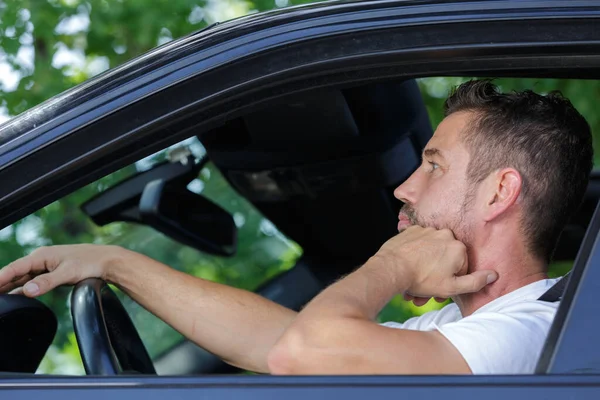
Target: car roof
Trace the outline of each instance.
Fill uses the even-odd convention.
[[[160,74],[167,74],[171,72],[167,67],[174,62],[190,57],[218,43],[224,43],[248,32],[265,31],[276,26],[302,21],[310,22],[304,27],[309,28],[311,20],[329,20],[331,24],[339,23],[339,18],[352,13],[379,10],[384,14],[388,9],[409,16],[422,14],[424,7],[446,19],[444,14],[448,14],[448,20],[452,14],[466,16],[479,12],[482,17],[491,2],[494,10],[519,11],[541,16],[562,9],[568,14],[579,13],[583,16],[592,9],[595,2],[573,1],[566,7],[559,1],[532,1],[526,2],[497,0],[485,2],[464,0],[455,2],[411,0],[338,1],[334,0],[296,6],[245,16],[222,23],[215,23],[189,35],[169,42],[137,57],[124,64],[110,69],[24,112],[0,125],[0,156],[25,141],[33,139],[42,127],[85,104],[97,105],[93,100],[133,81],[157,78],[151,73],[161,69]]]

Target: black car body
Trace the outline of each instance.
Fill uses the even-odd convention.
[[[240,138],[230,129],[237,119],[286,104],[334,88],[380,88],[394,81],[398,88],[415,78],[431,76],[495,76],[597,79],[600,62],[600,1],[467,1],[445,2],[415,1],[330,2],[249,16],[214,26],[165,45],[122,66],[109,71],[17,117],[0,127],[0,228],[10,224],[90,182],[192,135],[207,143],[207,152],[231,184],[274,221],[283,211],[267,193],[254,190],[247,177],[267,171],[280,188],[279,199],[287,201],[297,193],[315,197],[369,183],[369,177],[358,174],[356,164],[380,174],[368,196],[355,200],[363,205],[376,204],[387,214],[384,204],[391,204],[391,189],[411,172],[427,139],[427,122],[418,117],[419,108],[410,109],[417,127],[406,127],[405,136],[387,135],[383,126],[381,135],[356,142],[333,136],[324,140],[296,130],[292,141],[278,128],[259,139],[257,147],[247,147],[247,138]],[[418,377],[410,376],[306,377],[244,376],[157,377],[136,375],[75,378],[10,374],[1,377],[0,392],[4,397],[82,398],[143,398],[218,396],[224,398],[258,398],[273,397],[304,398],[390,396],[449,399],[480,396],[491,398],[597,398],[600,392],[600,347],[596,344],[600,325],[600,303],[595,299],[600,283],[599,213],[592,216],[599,194],[598,179],[594,174],[581,215],[580,233],[564,238],[566,251],[579,251],[571,277],[538,367],[539,374],[530,376]],[[319,279],[325,283],[370,256],[384,240],[394,234],[395,223],[378,218],[360,222],[373,233],[366,238],[357,238],[352,230],[323,252],[321,236],[292,224],[282,227],[311,252],[323,255],[319,262],[331,264]],[[386,176],[380,167],[394,148],[406,155],[395,176]],[[332,215],[320,234],[326,238],[338,219]],[[307,211],[308,204],[294,204],[301,218]],[[344,253],[344,262],[335,261]]]

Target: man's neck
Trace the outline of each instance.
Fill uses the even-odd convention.
[[[474,293],[461,295],[454,299],[460,309],[461,313],[464,317],[471,315],[480,308],[498,298],[515,290],[537,281],[548,278],[544,272],[539,272],[531,275],[523,276],[519,281],[502,282],[500,277],[498,281],[486,288],[478,292]]]
[[[505,252],[498,250],[502,247],[480,249],[479,253],[470,248],[469,255],[469,272],[480,270],[495,270],[499,276],[497,280],[479,292],[460,295],[453,299],[459,307],[463,317],[473,314],[477,310],[492,301],[519,288],[543,279],[547,279],[546,268],[544,263],[529,256],[525,249],[521,251],[512,247],[510,252]]]

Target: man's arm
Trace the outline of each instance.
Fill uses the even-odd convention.
[[[481,271],[466,275],[467,261],[466,250],[463,244],[455,240],[451,232],[447,230],[437,231],[431,228],[411,227],[402,234],[390,239],[377,254],[362,267],[344,279],[327,288],[305,307],[294,320],[268,356],[269,369],[274,374],[410,374],[471,373],[468,365],[456,348],[438,332],[422,332],[388,328],[372,322],[380,311],[398,292],[419,298],[426,297],[448,297],[459,294],[478,291],[497,277],[494,271]]]
[[[253,293],[194,277],[175,270],[145,256],[115,246],[71,245],[42,248],[0,270],[0,294],[31,282],[38,286],[38,292],[28,291],[28,284],[23,292],[30,297],[38,296],[64,284],[74,284],[86,278],[95,277],[101,278],[119,287],[145,308],[170,325],[189,339],[232,365],[257,372],[269,372],[266,361],[268,352],[296,316],[295,312]]]

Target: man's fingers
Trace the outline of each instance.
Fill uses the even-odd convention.
[[[46,251],[42,249],[38,249],[28,256],[21,258],[9,264],[0,270],[0,288],[29,274],[36,275],[48,271],[48,265],[49,261],[47,257]]]
[[[412,301],[414,305],[419,307],[424,305],[432,298],[426,297],[415,297],[407,293],[403,293],[404,300],[408,301]],[[441,303],[445,302],[448,298],[434,297],[435,301]]]
[[[50,277],[51,273],[47,273],[39,276],[31,280],[24,285],[22,289],[24,294],[29,297],[36,297],[43,294],[59,285],[54,284],[54,278]]]
[[[426,304],[430,299],[431,298],[415,297],[413,301],[414,305],[420,307]]]
[[[51,272],[39,275],[23,285],[23,291],[26,296],[31,297],[36,297],[42,295],[55,288],[62,285],[72,283],[76,280],[72,273],[66,268],[59,268]]]
[[[466,293],[471,293],[479,291],[487,285],[493,282],[498,278],[498,274],[494,271],[487,270],[485,271],[476,271],[472,273],[466,275],[460,276],[455,277],[454,286],[455,291],[455,295]]]
[[[12,283],[24,276],[28,274],[30,270],[28,267],[27,261],[24,261],[24,259],[19,259],[14,262],[9,264],[0,270],[0,287],[3,287]]]
[[[0,288],[0,293],[5,293],[22,286],[34,277],[35,275],[28,274],[24,276],[17,278],[5,285],[1,287]]]
[[[10,295],[24,295],[22,286],[17,288],[9,292]]]

